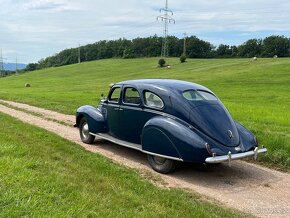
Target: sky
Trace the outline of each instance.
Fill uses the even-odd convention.
[[[165,0],[38,0],[0,0],[0,46],[3,54],[4,62],[15,62],[17,56],[18,62],[25,63],[37,62],[41,59],[55,54],[66,48],[78,47],[79,44],[84,45],[98,41],[122,38],[132,39],[138,37],[147,37],[156,34],[161,37],[163,33],[163,22],[155,20],[157,16],[161,15],[159,9],[165,7]],[[173,17],[177,23],[169,25],[169,34],[179,37],[183,37],[183,33],[196,36],[211,43],[216,46],[220,44],[238,45],[252,38],[262,38],[272,35],[283,35],[290,38],[290,0],[180,0],[176,1],[168,0],[169,8],[174,12]]]

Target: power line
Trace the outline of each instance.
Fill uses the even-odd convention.
[[[160,13],[164,12],[164,14],[159,16],[157,16],[157,20],[162,19],[160,20],[164,22],[163,39],[161,55],[163,57],[167,57],[168,55],[168,43],[167,39],[168,35],[168,29],[169,23],[173,22],[175,25],[175,20],[172,18],[173,14],[173,13],[168,7],[168,0],[166,0],[165,8],[161,8],[160,11]]]

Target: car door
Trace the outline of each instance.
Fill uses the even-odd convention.
[[[119,120],[119,114],[121,98],[121,93],[122,87],[121,85],[117,85],[117,86],[112,87],[108,97],[108,100],[106,105],[104,105],[107,110],[107,126],[109,131],[108,132],[111,136],[118,137],[120,137]]]
[[[140,144],[141,140],[140,135],[141,135],[144,124],[144,116],[142,106],[141,97],[139,92],[135,87],[126,85],[128,86],[123,87],[122,97],[122,101],[120,106],[119,117],[119,122],[121,138],[122,139],[129,142]]]
[[[162,105],[161,107],[154,105],[149,105],[148,100],[148,95],[156,96],[154,93],[145,91],[142,93],[132,86],[124,86],[122,94],[122,102],[120,106],[119,121],[121,138],[126,141],[134,143],[141,144],[141,136],[143,128],[147,121],[153,117],[157,115],[163,107],[163,101],[160,99]],[[143,103],[141,99],[141,94],[142,94],[145,102]]]

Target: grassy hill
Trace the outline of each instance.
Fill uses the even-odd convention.
[[[227,107],[234,118],[256,133],[261,144],[265,144],[269,150],[269,155],[259,159],[264,163],[285,169],[289,171],[290,167],[290,100],[289,96],[290,90],[290,59],[260,59],[254,61],[247,59],[191,59],[186,63],[180,64],[178,59],[168,59],[167,61],[172,65],[171,69],[163,69],[157,68],[157,58],[127,60],[115,59],[96,61],[56,68],[52,68],[7,78],[0,79],[0,98],[18,101],[67,113],[72,115],[78,107],[85,104],[97,105],[102,92],[107,94],[109,84],[129,79],[154,78],[173,78],[195,82],[206,86],[216,93]],[[32,88],[24,88],[25,83],[30,83]]]

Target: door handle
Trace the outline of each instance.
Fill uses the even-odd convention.
[[[123,111],[122,107],[121,109],[120,107],[119,111]]]
[[[114,108],[114,110],[119,110],[119,108]]]

